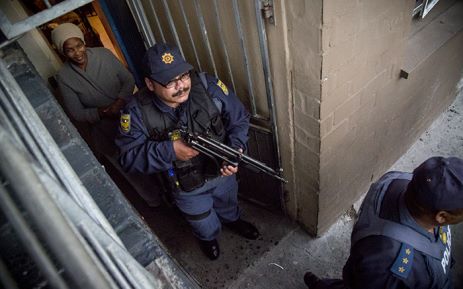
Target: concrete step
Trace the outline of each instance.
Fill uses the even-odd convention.
[[[8,67],[51,135],[95,201],[116,231],[130,253],[142,264],[146,266],[160,255],[155,249],[157,245],[152,234],[127,201],[122,193],[95,157],[66,115],[61,107],[42,79],[37,73],[22,51],[18,48],[11,52],[20,60],[14,62]]]

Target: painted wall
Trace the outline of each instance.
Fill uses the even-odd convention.
[[[285,70],[274,67],[273,69],[280,72],[280,78],[283,71],[286,71],[290,82],[291,96],[286,99],[291,109],[290,117],[284,117],[284,111],[285,105],[281,102],[276,104],[279,112],[278,125],[280,129],[280,140],[285,138],[281,135],[286,132],[292,134],[293,142],[292,144],[281,141],[281,148],[284,165],[289,162],[293,165],[294,181],[292,189],[288,195],[287,209],[290,215],[298,221],[310,232],[315,233],[316,229],[319,209],[320,149],[320,109],[322,57],[320,49],[322,41],[322,10],[323,4],[322,0],[314,1],[299,0],[295,1],[284,1],[285,5],[286,17],[281,20],[287,22],[287,31],[288,39],[289,67]],[[276,95],[277,100],[285,96]],[[293,154],[288,161],[288,154]],[[292,129],[286,129],[288,124]]]
[[[457,32],[439,47],[427,54],[422,53],[408,79],[399,78],[400,71],[417,55],[419,50],[431,46],[443,32],[436,31],[436,36],[431,33],[432,22],[421,28],[422,33],[429,33],[427,41],[420,43],[414,40],[412,33],[421,33],[416,31],[410,15],[416,1],[391,0],[347,1],[324,0],[323,5],[322,51],[323,59],[321,85],[320,136],[321,140],[320,159],[320,187],[319,196],[318,233],[323,232],[368,189],[369,184],[379,178],[409,147],[430,124],[454,99],[456,83],[460,80],[463,64],[463,31]],[[445,10],[436,8],[426,21],[454,21],[447,18],[440,20],[435,18],[445,14]],[[454,1],[442,0],[439,5],[449,7]],[[448,9],[461,12],[463,5],[455,5]]]

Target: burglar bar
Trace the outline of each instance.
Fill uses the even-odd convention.
[[[196,14],[199,19],[200,26],[203,40],[205,43],[210,62],[211,62],[215,76],[218,77],[217,71],[210,43],[208,36],[207,30],[202,12],[201,13],[201,8],[199,3],[198,0],[193,0],[195,8]]]
[[[178,3],[181,9],[180,9],[184,20],[189,38],[191,43],[192,43],[192,47],[197,65],[197,68],[200,70],[198,71],[202,71],[202,69],[201,65],[197,51],[195,42],[193,36],[191,32],[191,28],[189,23],[188,18],[185,11],[182,0],[178,0]]]
[[[131,1],[127,3],[132,14],[136,15],[135,20],[136,24],[141,32],[143,37],[146,37],[145,46],[148,46],[144,48],[148,48],[152,46],[156,43],[152,30],[148,27],[147,27],[146,23],[148,23],[146,15],[144,11],[143,6],[140,0],[134,0],[136,1]]]
[[[223,37],[221,37],[220,40],[221,46],[223,50],[225,55],[225,59],[231,83],[234,91],[236,92],[236,88],[233,75],[231,68],[231,65],[229,57],[228,50]],[[220,18],[217,0],[214,0],[214,9],[216,18],[216,22],[218,26],[219,31],[219,35],[224,35],[222,24],[222,22]]]
[[[93,199],[86,200],[80,194],[89,195],[85,188],[76,195],[68,192],[62,181],[76,184],[82,186],[75,174],[62,174],[66,169],[60,161],[64,157],[40,120],[11,74],[6,68],[4,61],[0,59],[0,178],[5,179],[8,185],[0,184],[0,207],[8,218],[10,224],[37,265],[53,288],[67,288],[73,284],[81,288],[160,288],[161,282],[144,269],[129,253],[111,227],[105,228],[105,223],[109,224],[106,218],[98,219],[99,208],[91,206]],[[42,155],[53,169],[45,171],[26,147],[24,141],[38,144],[40,148],[32,154]],[[26,222],[32,222],[42,239],[38,241]],[[2,283],[9,272],[1,272]],[[53,262],[49,251],[58,262],[59,268]],[[20,111],[25,120],[15,116]],[[60,275],[62,269],[70,274]],[[24,214],[31,217],[27,219],[21,219]],[[18,211],[19,207],[23,208],[25,212]],[[24,126],[22,131],[16,129]],[[63,181],[62,177],[69,178]],[[23,134],[29,135],[27,139]],[[20,202],[19,206],[14,202]]]
[[[183,53],[183,49],[181,44],[179,38],[175,24],[171,13],[168,5],[167,0],[162,0],[167,16],[168,21],[170,29],[175,39],[176,44],[180,51],[183,56],[185,57],[185,54]]]
[[[270,65],[268,49],[268,45],[267,36],[265,28],[265,24],[263,20],[262,13],[262,0],[255,0],[255,11],[258,31],[260,48],[263,66],[264,75],[267,100],[270,120],[275,151],[275,156],[277,163],[277,167],[280,168],[282,167],[279,146],[278,132],[278,128],[276,124],[276,116],[274,95],[272,77],[270,71]],[[283,194],[280,195],[281,200],[281,204],[284,205],[285,203]],[[283,186],[280,191],[283,192]],[[283,185],[280,183],[281,187]]]
[[[5,14],[0,9],[0,27],[6,37],[10,40],[18,36],[54,19],[59,16],[76,9],[88,3],[92,2],[92,0],[66,0],[53,6],[48,3],[47,7],[49,6],[50,8],[39,12],[19,22],[11,23]]]
[[[97,222],[113,237],[116,242],[123,244],[95,202],[90,196],[74,171],[61,152],[46,128],[38,117],[34,110],[16,81],[8,70],[4,61],[0,59],[0,86],[4,92],[0,98],[1,104],[12,118],[14,122],[15,127],[21,128],[21,139],[26,139],[28,148],[32,146],[34,155],[46,169],[51,174],[62,183],[74,199],[82,208],[86,208],[90,216]],[[51,167],[52,165],[55,169],[47,169]]]
[[[163,31],[162,26],[161,28],[160,22],[158,16],[154,7],[154,1],[148,1],[154,17],[155,19],[156,25],[159,31],[162,41],[163,42],[165,43],[166,41]],[[151,29],[149,26],[146,28]],[[147,22],[146,24],[148,25],[149,23]],[[126,1],[129,2],[131,1]]]
[[[40,267],[42,271],[53,288],[61,288],[66,289],[68,287],[62,278],[46,253],[45,249],[41,246],[40,242],[29,227],[24,219],[23,215],[14,204],[14,203],[2,183],[0,186],[0,206],[3,213],[10,223],[12,227],[22,243],[24,248],[26,249],[32,258]],[[4,134],[2,130],[0,134]]]
[[[256,102],[254,92],[253,82],[251,76],[248,53],[246,47],[245,39],[242,27],[241,19],[237,0],[233,0],[233,9],[235,20],[236,25],[238,32],[240,40],[241,48],[243,53],[245,68],[246,66],[246,74],[248,81],[248,85],[251,107],[251,113],[253,117],[257,116]]]
[[[96,270],[94,263],[78,238],[48,194],[44,186],[33,170],[30,161],[20,151],[17,143],[13,142],[4,129],[0,126],[0,166],[1,174],[8,182],[18,200],[25,209],[42,237],[49,245],[55,256],[73,281],[81,288],[111,288],[110,283],[100,270]],[[12,225],[24,243],[24,247],[30,251],[42,270],[46,271],[50,282],[58,282],[58,288],[66,288],[68,287],[56,278],[53,266],[46,259],[39,244],[32,245],[35,241],[35,236],[28,231],[28,226],[19,221],[9,219]],[[2,209],[14,211],[15,206],[13,202],[8,202],[7,194],[4,190],[0,192],[2,196]],[[19,211],[8,215],[16,218]]]

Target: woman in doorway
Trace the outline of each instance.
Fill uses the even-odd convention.
[[[56,48],[66,59],[57,76],[58,86],[63,98],[64,104],[69,113],[76,121],[88,123],[91,125],[92,144],[99,154],[110,155],[115,153],[115,147],[112,143],[117,130],[117,121],[119,117],[119,111],[132,96],[135,84],[131,74],[110,51],[103,47],[93,48],[86,47],[82,31],[75,25],[71,23],[65,23],[60,25],[52,31],[52,41]]]
[[[55,47],[66,59],[57,76],[57,83],[63,99],[64,105],[69,114],[78,122],[88,124],[90,128],[90,145],[96,154],[107,159],[121,171],[117,161],[118,153],[114,141],[119,125],[120,111],[132,97],[135,84],[132,75],[108,49],[101,47],[90,48],[86,47],[83,33],[78,26],[71,23],[62,23],[51,32],[52,41]],[[139,175],[125,174],[127,179],[150,206],[156,206],[160,203],[158,193],[154,191],[150,179]]]

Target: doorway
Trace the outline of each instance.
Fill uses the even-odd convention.
[[[170,253],[185,270],[205,288],[228,288],[246,268],[255,262],[266,252],[278,243],[288,232],[294,229],[294,225],[290,223],[279,215],[272,213],[268,210],[245,203],[241,203],[243,211],[243,218],[249,220],[257,225],[263,237],[255,241],[246,240],[224,229],[219,239],[222,251],[221,258],[214,262],[209,261],[202,253],[188,226],[184,221],[180,213],[171,207],[151,208],[140,198],[129,184],[125,183],[124,177],[118,176],[118,171],[107,165],[107,170],[123,192],[128,200],[136,209]],[[106,12],[108,8],[112,14],[123,13],[113,5],[123,5],[125,1],[100,1],[101,9]],[[249,148],[260,153],[265,151],[272,155],[273,148],[264,148],[260,145],[255,146],[251,144]],[[271,139],[263,141],[267,144],[272,143],[272,129],[261,130]],[[257,134],[251,136],[251,141],[262,140],[264,136]],[[269,184],[269,182],[257,178],[253,179],[258,185]],[[139,53],[130,52],[134,60],[141,58]],[[274,167],[274,164],[263,158],[253,155],[257,158]],[[254,128],[260,129],[266,126],[256,122]],[[124,51],[123,44],[128,45],[127,40],[123,40],[121,50]],[[136,26],[131,26],[132,31],[136,33]],[[109,26],[117,25],[125,20],[119,20],[120,21]],[[92,11],[86,15],[94,16]],[[130,63],[130,58],[126,58],[126,62]],[[113,43],[122,44],[118,40]],[[97,10],[93,5],[92,7],[96,12]],[[130,11],[125,10],[126,15]],[[89,20],[90,25],[94,28]]]

